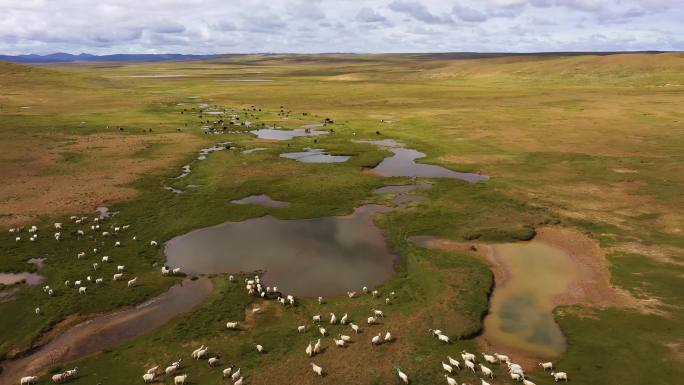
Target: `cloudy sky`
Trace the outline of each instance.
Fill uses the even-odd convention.
[[[0,0],[0,54],[49,53],[57,52],[106,54],[113,53],[167,53],[330,52],[408,52],[463,51],[501,52],[623,50],[684,50],[684,0],[214,0]]]

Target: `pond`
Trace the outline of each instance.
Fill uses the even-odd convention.
[[[503,265],[506,275],[503,285],[496,288],[491,298],[489,315],[484,320],[484,337],[496,345],[504,345],[538,354],[544,357],[557,357],[566,349],[565,337],[553,317],[554,297],[566,291],[577,273],[577,269],[570,256],[564,250],[539,242],[531,242],[493,245],[494,258]]]
[[[29,285],[35,285],[39,284],[44,280],[43,276],[37,274],[26,272],[22,272],[20,273],[0,273],[0,284],[7,285],[11,285],[23,282]]]
[[[426,164],[415,163],[416,159],[425,157],[425,154],[413,149],[399,148],[390,148],[389,150],[394,153],[394,156],[386,158],[372,170],[375,173],[387,177],[415,177],[438,178],[450,178],[464,180],[470,182],[476,182],[489,179],[487,176],[473,173],[466,173],[453,171],[441,166]]]
[[[286,153],[280,154],[280,157],[296,160],[300,162],[307,163],[340,163],[345,162],[350,159],[350,156],[336,155],[332,155],[326,152],[322,149],[304,149],[307,151],[300,152]]]
[[[289,202],[280,201],[274,200],[267,195],[263,194],[261,195],[253,195],[240,199],[236,200],[232,200],[231,203],[235,204],[244,205],[248,204],[259,205],[270,207],[285,207],[289,206]]]
[[[304,128],[300,128],[291,130],[278,129],[272,128],[263,128],[265,129],[254,130],[250,132],[258,137],[258,138],[263,139],[276,140],[280,141],[287,140],[297,137],[306,137],[324,135],[330,133],[327,131],[323,131]]]
[[[268,285],[277,286],[281,292],[308,297],[341,295],[348,291],[358,291],[364,286],[372,287],[381,284],[393,275],[396,256],[389,248],[382,232],[373,222],[373,215],[390,209],[376,205],[367,205],[356,209],[352,215],[293,220],[283,220],[268,216],[250,219],[240,222],[228,222],[215,226],[193,231],[169,240],[165,246],[168,267],[178,267],[190,274],[215,273],[230,273],[263,271],[263,281]]]

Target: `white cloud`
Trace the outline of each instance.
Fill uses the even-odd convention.
[[[69,52],[116,53],[136,53],[327,52],[486,51],[634,50],[639,49],[668,50],[684,50],[684,1],[678,0],[346,0],[160,0],[153,1],[121,0],[0,0],[0,54]]]

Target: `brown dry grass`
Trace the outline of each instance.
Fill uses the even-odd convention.
[[[41,142],[50,144],[36,147],[36,137],[28,137],[13,141],[13,145],[0,155],[0,177],[4,182],[0,187],[0,226],[13,226],[24,225],[43,215],[55,215],[91,211],[103,203],[125,200],[136,196],[137,191],[127,185],[146,174],[168,169],[177,160],[200,146],[202,142],[197,136],[181,133],[148,136],[138,135],[97,134],[85,136],[72,136],[49,134]],[[156,144],[162,145],[163,151],[153,151],[152,156],[135,156]],[[63,160],[64,152],[78,154],[80,160],[71,162]]]

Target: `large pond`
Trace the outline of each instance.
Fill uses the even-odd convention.
[[[21,375],[42,373],[52,366],[84,357],[106,349],[110,349],[148,333],[163,325],[178,315],[189,311],[201,303],[212,291],[211,281],[207,278],[200,278],[194,281],[187,279],[181,284],[173,287],[167,292],[136,307],[100,316],[74,326],[28,356],[2,363],[4,369],[0,375],[0,384],[17,384]]]
[[[505,276],[503,285],[496,288],[491,299],[489,315],[485,319],[484,337],[496,345],[503,345],[532,352],[541,356],[557,357],[566,349],[566,339],[553,317],[554,297],[565,292],[577,272],[570,256],[562,250],[543,243],[533,242],[493,245],[494,258],[504,266]]]
[[[285,207],[289,206],[289,202],[275,200],[268,196],[269,195],[261,194],[259,195],[253,195],[243,198],[231,201],[231,203],[241,205],[245,205],[249,204],[254,205],[259,205],[269,207]]]
[[[228,273],[264,271],[263,279],[266,284],[277,286],[280,292],[304,296],[331,296],[344,294],[348,290],[358,291],[364,286],[372,287],[382,283],[393,274],[396,257],[389,248],[382,232],[373,222],[373,215],[389,209],[382,206],[368,205],[356,209],[352,215],[296,220],[283,220],[268,216],[250,219],[240,222],[228,222],[215,226],[197,230],[170,240],[166,244],[167,265],[182,268],[184,272],[192,274],[207,273]]]
[[[7,285],[11,285],[23,282],[29,285],[36,285],[42,282],[44,278],[43,276],[36,274],[27,272],[15,273],[4,273],[0,272],[0,284]]]

